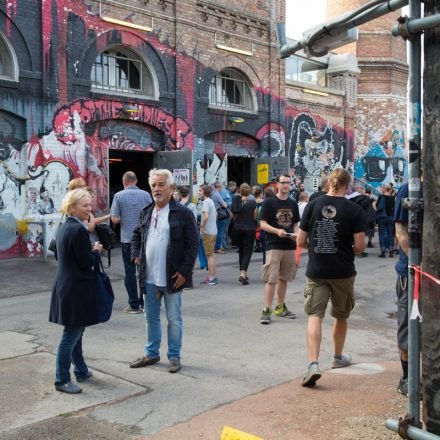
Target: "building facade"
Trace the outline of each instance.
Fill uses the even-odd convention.
[[[218,180],[257,183],[269,183],[280,173],[290,170],[293,182],[304,181],[309,192],[316,188],[319,176],[341,166],[356,169],[357,148],[356,133],[363,137],[356,124],[358,120],[356,101],[358,73],[355,60],[343,55],[329,59],[316,82],[285,79],[285,62],[279,59],[275,30],[276,23],[284,20],[284,0],[240,0],[233,2],[218,0],[9,0],[0,2],[0,258],[41,255],[42,249],[42,227],[29,222],[45,221],[49,240],[60,219],[59,208],[69,180],[81,176],[95,192],[94,211],[98,214],[108,211],[112,195],[122,187],[121,176],[127,170],[136,171],[140,187],[148,189],[148,170],[154,167],[166,167],[173,171],[178,184],[190,184],[195,194],[200,184]]]

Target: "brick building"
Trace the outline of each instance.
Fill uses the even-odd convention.
[[[167,167],[173,171],[181,184],[191,184],[194,192],[201,183],[232,180],[252,183],[270,181],[282,171],[288,171],[305,181],[309,190],[316,186],[316,177],[338,166],[352,167],[356,157],[356,92],[358,71],[355,60],[348,55],[333,56],[317,69],[318,82],[285,81],[285,62],[279,59],[274,24],[284,20],[284,0],[127,0],[123,2],[115,0],[0,0],[0,258],[39,255],[42,245],[41,226],[27,225],[27,220],[45,220],[51,237],[60,216],[57,212],[69,180],[81,175],[95,191],[95,212],[107,212],[113,192],[120,190],[122,173],[130,168],[137,173],[140,187],[147,187],[147,170],[154,166]],[[268,171],[268,176],[258,175],[259,163]]]

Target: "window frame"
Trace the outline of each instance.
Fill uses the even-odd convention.
[[[230,68],[225,68],[215,74],[211,80],[209,87],[209,106],[213,108],[235,111],[249,112],[256,113],[256,104],[253,91],[244,75],[240,71]],[[233,95],[232,103],[230,100],[228,94],[232,91]],[[241,102],[237,102],[236,95],[237,93],[242,96],[239,98]],[[228,93],[228,84],[230,84],[231,89]]]
[[[92,65],[90,74],[91,86],[92,91],[98,93],[106,93],[118,95],[142,97],[150,99],[156,100],[158,95],[158,85],[156,76],[150,63],[131,48],[123,46],[116,46],[105,49],[97,55]],[[131,63],[138,64],[139,80],[139,88],[134,88],[130,87],[130,67]],[[119,67],[118,60],[128,62],[127,71],[128,73],[125,79],[127,86],[122,85],[120,73],[124,71]],[[144,77],[146,74],[151,80],[151,89],[152,93],[150,94],[144,89],[145,85]],[[117,54],[118,50],[128,52],[122,56]],[[96,81],[98,75],[101,75],[101,84]],[[102,72],[96,71],[99,65]]]
[[[11,64],[12,74],[10,75],[6,75],[0,74],[0,80],[3,80],[17,82],[19,81],[19,71],[18,62],[15,51],[11,43],[5,34],[0,29],[0,38],[5,48],[5,55],[9,55],[10,60]]]

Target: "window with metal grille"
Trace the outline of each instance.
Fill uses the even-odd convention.
[[[139,94],[139,92],[148,96],[153,96],[153,83],[150,71],[141,60],[133,52],[118,48],[118,49],[105,51],[98,55],[92,67],[91,75],[92,87],[99,90],[107,90],[119,93],[135,93]]]
[[[253,108],[252,96],[248,85],[244,78],[237,72],[231,69],[226,69],[219,73],[212,79],[210,87],[210,105],[224,107],[240,109],[252,110]]]

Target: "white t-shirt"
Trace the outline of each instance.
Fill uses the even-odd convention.
[[[301,219],[303,214],[303,213],[306,206],[307,206],[308,202],[299,202],[298,205],[300,216]]]
[[[202,213],[207,212],[208,214],[208,220],[204,228],[204,233],[210,235],[217,235],[217,212],[213,200],[208,197],[203,201],[202,208]]]
[[[148,230],[146,242],[146,255],[147,283],[150,283],[160,287],[166,287],[167,283],[166,274],[166,256],[170,238],[170,233],[168,217],[169,215],[169,203],[166,206],[158,211],[154,207],[152,214],[150,224]]]

